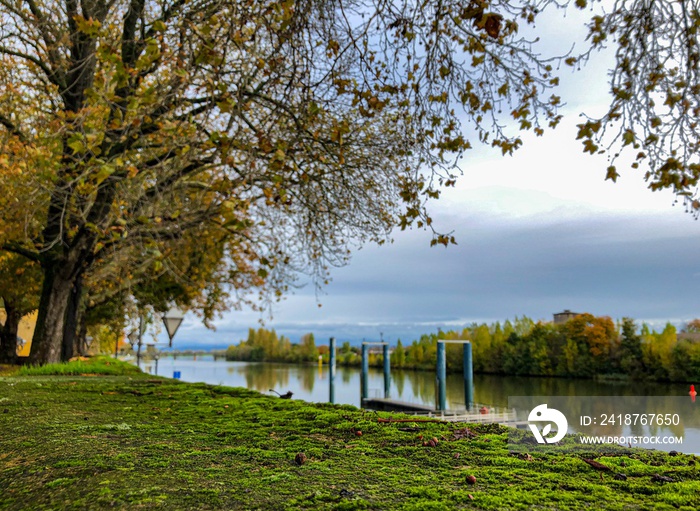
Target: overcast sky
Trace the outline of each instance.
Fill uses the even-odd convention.
[[[667,320],[677,325],[700,315],[695,291],[700,279],[700,223],[684,211],[669,192],[650,193],[643,180],[643,171],[625,170],[616,184],[604,180],[607,158],[583,154],[575,135],[580,112],[599,113],[606,103],[606,58],[600,57],[575,76],[563,70],[561,94],[567,102],[563,125],[539,138],[526,136],[524,147],[508,158],[493,150],[477,147],[462,162],[463,177],[430,208],[438,230],[454,231],[458,246],[429,248],[430,233],[420,230],[394,233],[394,243],[381,246],[367,246],[355,253],[349,266],[333,271],[333,280],[318,297],[311,285],[296,291],[272,310],[273,318],[250,311],[230,312],[216,322],[217,331],[207,331],[196,318],[188,316],[176,337],[176,346],[232,344],[246,337],[248,327],[258,327],[261,317],[267,327],[296,340],[306,332],[314,332],[318,343],[325,343],[330,335],[342,340],[377,340],[381,334],[392,343],[399,337],[405,343],[438,329],[458,328],[473,322],[494,322],[525,315],[537,320],[551,320],[553,313],[566,309],[620,318],[628,316],[661,329]],[[561,22],[553,33],[564,46],[564,34],[574,33]]]

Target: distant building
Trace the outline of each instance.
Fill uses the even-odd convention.
[[[582,313],[573,312],[567,309],[562,312],[553,314],[553,321],[555,325],[563,324],[581,314]]]
[[[700,332],[679,332],[677,335],[677,341],[686,340],[693,342],[700,342]]]

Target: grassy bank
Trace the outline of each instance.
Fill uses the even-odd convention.
[[[700,459],[685,455],[671,456],[658,452],[622,450],[613,455],[599,456],[594,452],[517,454],[509,450],[504,429],[497,426],[471,427],[468,435],[463,424],[378,422],[378,415],[346,406],[314,405],[265,396],[245,390],[186,383],[128,372],[110,364],[112,375],[97,375],[89,365],[72,375],[31,374],[31,370],[0,378],[0,509],[376,509],[427,510],[474,509],[617,509],[700,509]],[[612,471],[597,471],[581,458],[594,458]],[[423,446],[424,440],[437,438],[436,446]],[[615,473],[625,473],[627,480],[614,479]]]

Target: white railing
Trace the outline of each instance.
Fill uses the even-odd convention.
[[[487,423],[513,423],[517,421],[517,415],[514,409],[505,409],[501,410],[490,410],[485,413],[478,411],[459,410],[440,412],[442,411],[428,412],[404,412],[413,415],[430,418],[434,418],[450,422]]]

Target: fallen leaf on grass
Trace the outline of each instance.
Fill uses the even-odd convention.
[[[453,435],[455,440],[476,438],[478,435],[467,427],[460,429],[453,432]]]
[[[611,468],[608,467],[594,460],[590,459],[583,458],[581,459],[595,469],[601,471],[611,471]]]
[[[528,453],[516,451],[509,451],[509,456],[514,456],[526,461],[534,461],[534,458]]]

